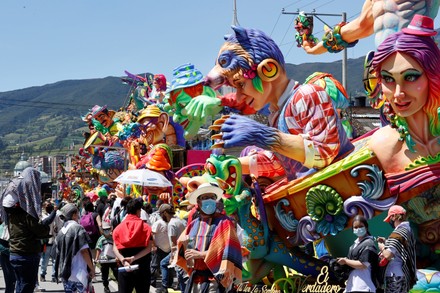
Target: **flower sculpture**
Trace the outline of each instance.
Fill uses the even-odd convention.
[[[307,192],[306,201],[307,212],[311,219],[317,222],[316,231],[323,234],[325,236],[329,234],[334,235],[343,230],[347,221],[347,217],[343,212],[343,198],[332,188],[325,185],[319,185],[314,187],[313,187]]]

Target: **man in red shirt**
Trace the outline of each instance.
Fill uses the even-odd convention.
[[[126,207],[127,211],[127,217],[117,226],[113,232],[114,246],[114,250],[116,257],[121,263],[125,270],[119,270],[118,277],[119,293],[132,293],[134,288],[139,293],[148,293],[150,288],[150,274],[151,250],[152,240],[151,227],[140,218],[142,203],[139,199],[133,199],[128,202]],[[135,265],[139,265],[137,269],[133,269]]]

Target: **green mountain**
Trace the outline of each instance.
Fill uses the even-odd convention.
[[[18,160],[20,154],[24,151],[29,156],[66,154],[67,153],[74,154],[83,141],[82,133],[86,130],[85,125],[81,118],[90,109],[96,104],[107,105],[111,109],[118,109],[125,104],[130,87],[122,82],[120,77],[107,77],[99,79],[73,80],[62,81],[46,85],[5,92],[0,92],[0,177],[6,171],[11,171]],[[334,75],[337,79],[341,80],[342,65],[341,61],[330,63],[312,63],[297,65],[287,64],[286,68],[289,77],[302,82],[310,74],[316,71],[328,72]],[[363,58],[349,59],[347,63],[348,72],[347,89],[349,94],[363,93],[362,82]]]

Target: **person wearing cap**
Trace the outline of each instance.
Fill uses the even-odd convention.
[[[440,93],[439,89],[440,71],[440,51],[436,43],[432,38],[436,33],[433,20],[423,15],[416,15],[410,26],[400,32],[390,35],[378,48],[372,62],[372,67],[382,85],[382,90],[387,102],[390,125],[381,128],[372,135],[368,145],[380,162],[383,169],[386,173],[397,173],[405,171],[408,166],[423,158],[436,157],[440,152],[439,134],[440,124],[437,111],[440,106]]]
[[[177,217],[176,218],[176,213],[174,208],[170,205],[165,203],[159,207],[159,213],[164,222],[167,223],[167,232],[169,244],[171,249],[167,256],[161,260],[160,265],[162,276],[162,287],[161,291],[166,292],[166,289],[172,287],[172,279],[170,275],[170,269],[169,267],[173,252],[175,252],[177,248],[177,240],[186,227],[187,222]],[[185,273],[181,268],[176,266],[175,269],[180,290],[184,293],[185,287],[185,281],[184,277]]]
[[[56,257],[55,265],[57,276],[61,278],[65,292],[86,292],[89,288],[89,283],[95,276],[95,268],[92,260],[92,256],[88,241],[89,238],[85,229],[78,223],[79,219],[79,211],[76,205],[72,203],[68,203],[61,208],[60,213],[60,217],[64,222],[63,226],[58,233],[55,241]]]
[[[394,230],[386,240],[382,237],[378,237],[378,246],[382,256],[388,260],[388,263],[385,272],[385,293],[402,293],[409,292],[417,281],[416,269],[416,242],[409,223],[406,219],[406,211],[401,205],[393,205],[389,210],[384,222],[389,223]]]
[[[142,202],[135,199],[130,199],[126,207],[127,215],[123,221],[113,230],[113,236],[114,244],[113,249],[117,259],[124,268],[129,268],[133,265],[138,265],[138,269],[131,271],[125,271],[119,270],[118,275],[118,284],[120,293],[132,293],[133,289],[138,293],[148,293],[150,288],[150,283],[151,275],[150,268],[151,258],[152,238],[151,227],[140,218],[142,206]]]
[[[242,259],[241,248],[234,224],[230,218],[225,215],[217,212],[217,202],[221,199],[223,192],[216,183],[203,183],[195,190],[190,194],[188,199],[191,204],[197,204],[197,208],[200,214],[200,216],[193,219],[179,238],[176,258],[176,264],[184,269],[190,276],[184,292],[224,292],[230,290],[234,282],[240,283],[242,278]]]
[[[54,210],[44,221],[40,220],[42,210],[41,195],[41,187],[40,172],[36,169],[32,167],[25,168],[20,176],[9,183],[6,189],[2,194],[1,203],[3,208],[0,213],[2,220],[6,223],[10,234],[9,243],[10,256],[9,257],[16,279],[16,292],[21,293],[33,292],[38,280],[38,273],[42,243],[41,239],[50,238],[50,225],[54,220],[56,212]]]
[[[111,292],[109,288],[109,271],[111,270],[117,282],[118,272],[117,265],[114,252],[113,253],[113,248],[112,227],[108,222],[104,221],[102,223],[102,234],[98,240],[95,247],[96,251],[95,262],[100,263],[100,267],[102,276],[102,280],[104,288],[104,292],[107,293]]]
[[[165,204],[161,204],[158,210],[158,217],[155,221],[151,223],[154,243],[152,251],[151,271],[152,277],[151,283],[153,287],[156,287],[156,278],[161,274],[160,263],[170,252],[171,248],[168,237],[168,223],[164,221],[163,216],[162,217],[163,211],[170,205],[163,203]]]

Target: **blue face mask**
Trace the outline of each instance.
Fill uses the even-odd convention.
[[[216,200],[212,199],[206,199],[202,201],[201,209],[205,214],[210,215],[215,213],[216,209]]]
[[[361,227],[359,228],[355,228],[353,229],[353,233],[358,237],[362,237],[366,235],[367,232],[365,227]]]

